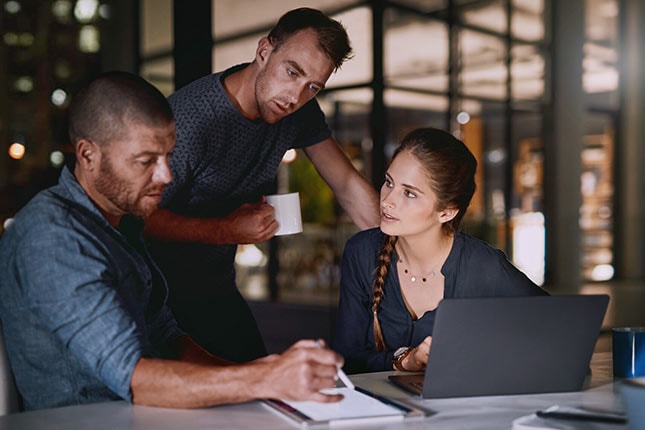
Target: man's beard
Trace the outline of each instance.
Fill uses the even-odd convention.
[[[104,157],[101,161],[100,168],[100,174],[95,183],[95,188],[116,207],[125,214],[132,214],[140,217],[144,217],[150,214],[155,208],[148,210],[138,205],[138,200],[131,191],[127,182],[118,176],[115,172],[108,158]]]

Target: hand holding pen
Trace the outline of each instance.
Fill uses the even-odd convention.
[[[354,390],[355,388],[354,384],[353,384],[349,378],[342,369],[342,368],[339,364],[337,367],[337,377],[341,380],[345,387],[350,388],[348,389]],[[317,338],[316,343],[320,348],[324,348],[326,347],[325,343],[322,339],[318,339]]]

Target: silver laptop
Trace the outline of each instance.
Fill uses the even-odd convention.
[[[582,389],[609,300],[608,295],[556,295],[552,296],[444,299],[437,308],[428,363],[424,374],[397,374],[389,376],[390,381],[425,398],[435,398],[578,391]]]

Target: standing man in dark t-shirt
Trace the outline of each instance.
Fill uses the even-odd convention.
[[[289,148],[302,148],[359,228],[363,229],[379,225],[378,197],[375,190],[357,171],[332,137],[315,97],[329,78],[352,54],[347,34],[340,23],[313,9],[301,8],[286,13],[266,37],[260,38],[253,62],[236,66],[225,71],[204,77],[180,89],[169,98],[176,119],[177,143],[170,162],[174,180],[166,189],[160,209],[147,220],[146,229],[152,240],[152,252],[168,281],[170,290],[169,304],[181,326],[211,353],[236,361],[247,361],[267,354],[252,312],[236,287],[234,263],[237,244],[258,243],[271,239],[278,227],[272,208],[261,197],[271,191],[282,156]]]

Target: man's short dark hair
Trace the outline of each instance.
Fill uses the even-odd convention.
[[[334,65],[335,72],[344,62],[352,57],[352,50],[346,30],[340,22],[330,18],[320,11],[315,9],[303,7],[289,11],[282,16],[270,32],[268,38],[271,43],[276,50],[298,31],[309,29],[315,30],[319,45],[322,50]]]
[[[100,75],[92,80],[73,96],[69,111],[69,136],[74,147],[80,139],[88,139],[100,144],[104,144],[118,138],[124,129],[123,125],[127,121],[137,122],[151,126],[160,126],[173,122],[173,114],[170,106],[166,98],[157,88],[141,77],[131,73],[120,71],[112,71]]]

